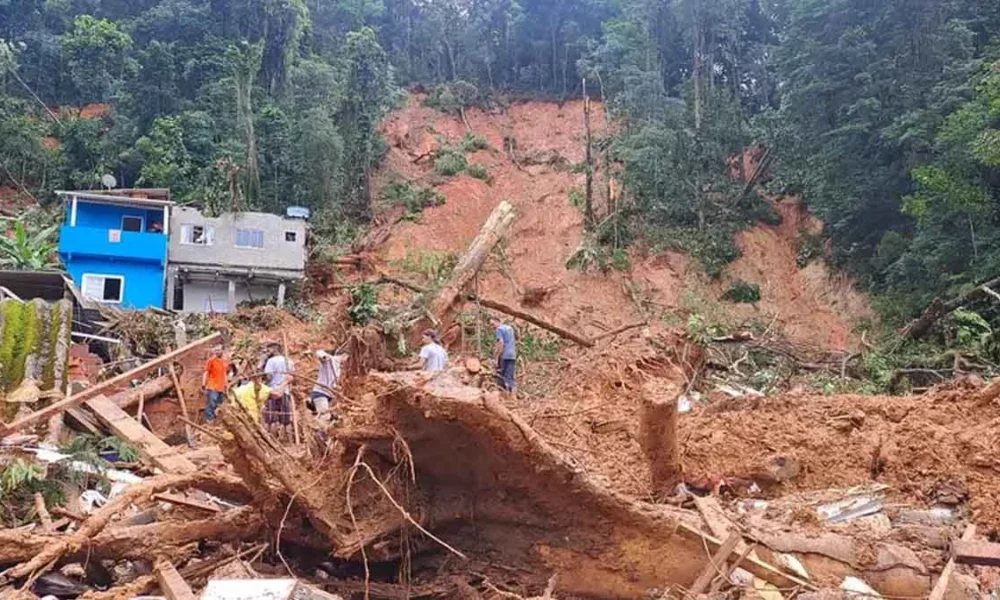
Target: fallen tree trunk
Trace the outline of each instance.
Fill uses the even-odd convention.
[[[935,323],[942,318],[950,314],[959,308],[983,296],[996,294],[991,288],[1000,285],[1000,278],[996,278],[978,285],[973,289],[962,295],[945,302],[939,298],[934,299],[921,315],[907,324],[901,332],[902,338],[907,339],[918,340],[928,333]]]
[[[487,299],[471,296],[467,299],[471,301],[476,301],[482,306],[525,321],[585,347],[594,347],[594,342],[587,338],[553,324],[531,314],[501,303]]]
[[[59,536],[34,555],[29,561],[16,565],[0,577],[0,584],[30,576],[38,576],[48,571],[64,556],[76,548],[82,547],[90,543],[91,539],[105,529],[114,517],[125,510],[130,504],[149,497],[153,494],[171,489],[186,489],[194,487],[213,490],[226,494],[235,491],[242,496],[247,492],[245,487],[230,476],[212,471],[178,475],[169,474],[155,477],[129,487],[83,522],[78,530],[70,535]]]
[[[454,268],[448,281],[430,305],[430,313],[442,323],[441,330],[446,329],[448,315],[456,303],[460,300],[465,289],[482,267],[492,250],[506,234],[516,218],[516,212],[510,203],[503,201],[496,206],[479,232]]]
[[[171,390],[175,386],[169,376],[161,376],[147,381],[136,387],[119,392],[108,397],[113,403],[123,409],[128,409],[138,404],[142,398],[147,402],[164,394]]]
[[[216,542],[247,541],[258,539],[263,532],[264,520],[255,507],[242,507],[204,519],[189,521],[173,521],[122,527],[110,528],[91,538],[84,544],[73,547],[60,558],[64,561],[87,559],[144,560],[157,555],[172,554],[185,545],[204,540]],[[0,565],[29,561],[66,536],[42,534],[8,529],[0,532]]]

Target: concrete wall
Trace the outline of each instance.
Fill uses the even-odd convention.
[[[161,265],[153,263],[133,262],[121,260],[116,261],[90,257],[75,257],[66,266],[76,286],[82,290],[83,274],[111,275],[123,277],[123,303],[113,305],[131,309],[145,309],[151,307],[164,308],[164,269]]]
[[[192,280],[183,283],[183,310],[187,312],[209,312],[209,299],[214,312],[233,312],[236,307],[228,305],[228,281],[223,280],[211,281],[204,281]],[[255,300],[275,298],[278,292],[278,285],[247,284],[241,281],[236,281],[235,294],[237,304],[249,300]]]
[[[169,263],[176,264],[212,265],[294,271],[296,277],[304,276],[306,258],[305,243],[306,228],[304,221],[286,219],[277,215],[266,213],[229,213],[217,218],[206,218],[197,209],[186,207],[175,207],[171,213],[169,251]],[[183,244],[181,231],[184,225],[201,226],[210,226],[214,228],[214,243],[210,246]],[[264,248],[239,248],[235,246],[236,228],[261,230],[264,234]],[[286,232],[294,232],[295,242],[286,241]]]

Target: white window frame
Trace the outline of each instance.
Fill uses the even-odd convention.
[[[121,219],[121,225],[120,230],[124,232],[132,232],[125,228],[125,219],[139,219],[139,229],[135,232],[140,233],[145,232],[145,225],[146,221],[145,217],[141,216],[129,215],[123,215]]]
[[[106,304],[122,304],[124,299],[125,283],[125,277],[120,275],[116,275],[96,273],[84,273],[81,277],[81,291],[84,297],[89,300]],[[102,291],[101,298],[95,298],[88,294],[87,278],[101,278],[102,280],[115,279],[120,281],[119,300],[109,300],[103,299],[103,286]]]
[[[265,249],[266,243],[266,235],[265,231],[261,229],[236,227],[234,230],[234,235],[233,239],[235,248],[254,250],[261,250]],[[260,246],[248,245],[240,245],[239,243],[240,231],[250,232],[250,237],[252,238],[254,233],[260,233],[261,244]]]
[[[210,225],[186,224],[182,224],[181,229],[180,242],[182,245],[203,246],[210,246],[214,245],[214,227]],[[203,229],[202,242],[194,242],[193,230],[196,226]]]

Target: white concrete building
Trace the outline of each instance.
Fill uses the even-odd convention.
[[[279,305],[283,305],[288,287],[301,283],[305,276],[306,252],[306,222],[302,219],[293,219],[267,213],[228,213],[215,218],[206,217],[195,208],[178,207],[171,213],[167,277],[167,308],[192,312],[232,312],[240,302],[276,298]]]

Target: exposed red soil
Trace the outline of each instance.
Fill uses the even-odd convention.
[[[482,295],[507,303],[520,304],[525,292],[545,290],[544,298],[530,307],[534,313],[589,336],[669,311],[705,311],[712,305],[732,319],[774,322],[794,341],[839,350],[857,345],[856,322],[872,315],[867,303],[845,278],[833,276],[819,261],[801,270],[796,263],[801,232],[819,233],[823,225],[792,201],[775,201],[775,207],[785,218],[779,227],[757,226],[739,236],[737,242],[744,255],[732,264],[722,281],[709,281],[687,257],[674,253],[650,255],[634,250],[630,273],[580,272],[565,266],[584,238],[582,212],[568,199],[571,189],[583,190],[584,175],[572,173],[570,168],[584,159],[583,102],[552,103],[530,102],[513,104],[504,112],[466,111],[473,132],[486,138],[492,149],[469,154],[469,162],[483,164],[495,181],[491,184],[463,175],[442,180],[433,174],[431,154],[443,145],[455,147],[467,131],[461,120],[422,105],[422,96],[411,96],[406,107],[390,116],[383,126],[391,147],[377,179],[382,184],[396,177],[435,185],[447,200],[443,206],[426,209],[418,221],[399,224],[381,252],[382,260],[400,270],[406,258],[429,253],[462,253],[499,200],[511,201],[519,214],[503,252],[490,261],[479,282]],[[762,299],[756,306],[723,304],[718,300],[734,277],[761,285]],[[504,137],[516,139],[520,170],[504,152]],[[595,177],[595,200],[600,207],[606,203],[603,172]],[[593,128],[598,134],[606,131],[602,110],[593,112]]]

